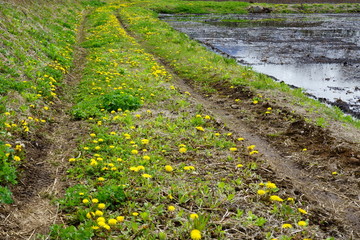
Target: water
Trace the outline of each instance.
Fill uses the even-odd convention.
[[[224,15],[220,16],[208,15],[190,15],[184,16],[164,15],[160,17],[170,23],[174,28],[187,34],[192,38],[214,48],[218,51],[235,57],[239,63],[250,66],[256,71],[269,75],[290,85],[302,88],[309,94],[318,98],[325,99],[329,102],[346,102],[351,111],[360,116],[360,14],[343,14],[339,15],[331,14],[297,15],[298,14],[276,15],[261,14],[259,15]]]

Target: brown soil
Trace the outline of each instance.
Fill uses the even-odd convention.
[[[0,239],[12,240],[29,239],[36,239],[36,234],[47,234],[51,225],[57,223],[62,223],[61,215],[58,215],[59,209],[52,201],[56,198],[60,197],[64,194],[64,190],[72,184],[65,177],[69,158],[76,156],[77,137],[85,134],[86,128],[79,122],[72,121],[70,117],[66,112],[71,106],[69,96],[64,93],[71,91],[71,87],[76,85],[81,78],[82,69],[85,61],[86,54],[82,48],[78,47],[75,50],[74,67],[64,80],[64,89],[60,90],[59,96],[52,108],[52,112],[47,116],[50,121],[35,132],[32,132],[28,135],[22,137],[21,142],[25,145],[26,153],[26,158],[20,169],[20,174],[18,178],[19,183],[12,189],[14,202],[12,205],[0,205]],[[78,34],[78,42],[82,41],[84,37],[84,32],[81,27]]]

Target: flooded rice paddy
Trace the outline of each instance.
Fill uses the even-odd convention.
[[[281,15],[256,14],[252,15],[225,15],[220,16],[208,15],[161,15],[160,17],[178,30],[187,34],[192,38],[197,40],[216,51],[234,57],[241,64],[250,66],[256,71],[269,75],[277,80],[282,81],[294,87],[303,88],[309,95],[324,101],[338,106],[344,111],[360,118],[360,14],[321,14],[305,15],[291,14]]]

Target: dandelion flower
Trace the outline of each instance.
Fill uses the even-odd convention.
[[[175,207],[171,205],[169,206],[168,207],[168,211],[172,212],[175,211]]]
[[[269,181],[264,185],[268,188],[271,189],[273,189],[277,188],[276,184],[273,183]]]
[[[253,150],[256,146],[257,145],[251,145],[246,148],[250,151]]]
[[[105,181],[105,178],[101,177],[97,178],[98,181]]]
[[[195,220],[193,219],[198,219],[199,218],[198,214],[194,213],[193,213],[191,214],[190,215],[190,219]]]
[[[107,206],[103,203],[99,203],[98,206],[99,209],[103,209]]]
[[[147,139],[141,139],[142,144],[146,144],[145,145],[149,143],[149,140]]]
[[[190,235],[192,240],[200,240],[201,238],[201,232],[199,230],[195,229],[191,231]]]
[[[211,119],[211,117],[207,115],[203,118],[208,120]]]
[[[243,166],[243,164],[239,164],[235,167],[240,168],[244,167]]]
[[[92,198],[92,203],[98,203],[100,201],[96,198],[94,198],[93,200]]]
[[[100,228],[97,226],[92,226],[91,228],[94,230],[98,230]]]
[[[140,214],[137,212],[133,212],[132,215],[134,216],[138,216]]]
[[[244,141],[245,139],[243,138],[239,138],[236,140],[240,141]]]
[[[103,212],[99,210],[97,210],[96,212],[95,210],[95,215],[98,216],[103,216]]]
[[[194,171],[195,169],[195,167],[191,166],[185,166],[183,169],[187,171]]]
[[[237,148],[235,147],[233,147],[228,149],[232,152],[238,151],[237,150]]]
[[[85,204],[89,203],[89,200],[88,199],[84,199],[81,201]]]
[[[147,160],[146,161],[150,160],[150,157],[148,155],[144,155],[146,156],[143,156],[143,160]]]
[[[77,160],[75,158],[71,158],[67,161],[71,162],[75,162]]]
[[[138,150],[135,150],[135,149],[131,151],[131,154],[135,155],[138,154]]]
[[[271,201],[275,201],[282,202],[283,200],[283,199],[276,195],[272,195],[271,197],[270,195],[270,199]]]
[[[303,214],[308,214],[307,211],[301,208],[298,208],[298,211]]]
[[[117,219],[116,220],[119,222],[123,222],[125,218],[124,216],[119,216],[115,218]]]
[[[290,224],[283,224],[282,227],[282,228],[286,229],[284,228],[292,228],[294,227]]]
[[[164,167],[165,171],[170,172],[174,171],[173,170],[173,167],[169,165],[167,165]]]
[[[181,147],[179,150],[180,153],[184,153],[188,150],[184,147]]]
[[[199,131],[204,131],[204,128],[200,126],[199,126],[195,128]]]
[[[301,227],[307,226],[307,222],[305,221],[300,221],[296,224],[298,224],[298,226],[303,226]]]
[[[13,157],[14,161],[20,161],[22,159],[18,156],[15,156]]]
[[[149,174],[142,174],[142,177],[147,178],[151,178],[153,177]]]
[[[117,220],[115,219],[109,219],[108,222],[109,225],[116,225],[117,224]]]
[[[258,195],[262,195],[266,194],[266,191],[264,190],[258,190],[257,193]]]

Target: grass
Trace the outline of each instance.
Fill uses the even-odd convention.
[[[1,4],[0,11],[0,40],[4,47],[0,53],[1,60],[0,65],[0,142],[2,149],[0,167],[1,177],[1,185],[0,202],[11,202],[9,187],[16,182],[16,168],[20,166],[26,157],[26,146],[15,142],[20,138],[24,139],[29,138],[43,125],[48,121],[49,109],[58,96],[56,92],[61,86],[61,81],[72,65],[72,46],[75,42],[76,23],[78,20],[79,6],[70,1],[65,1],[61,4],[55,4],[49,0],[45,5],[41,2],[30,5],[15,4],[10,2]]]

